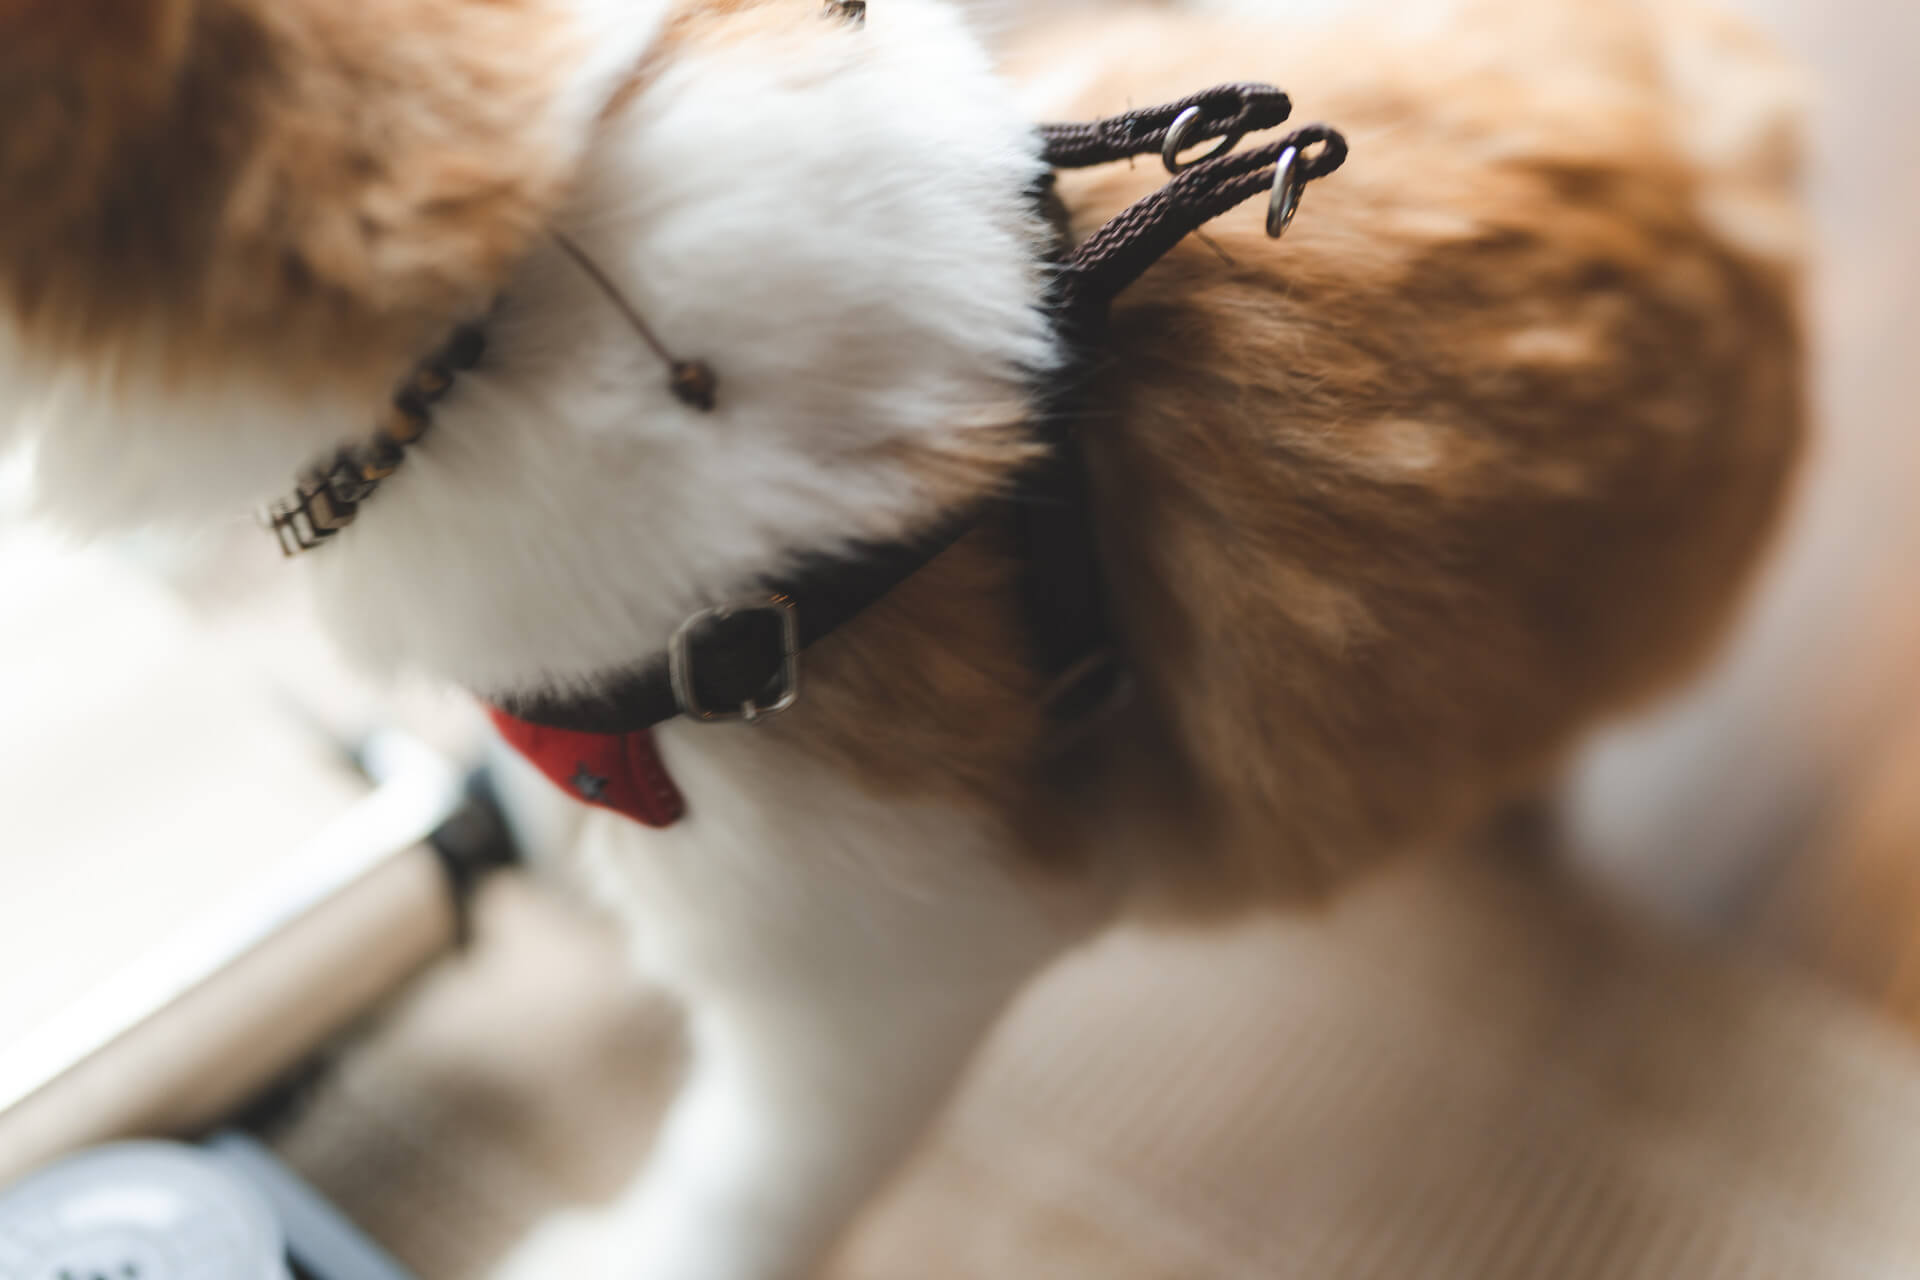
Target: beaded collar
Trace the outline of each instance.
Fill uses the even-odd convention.
[[[392,397],[378,428],[368,440],[345,446],[301,475],[293,494],[266,507],[261,521],[275,534],[284,556],[292,557],[320,546],[355,521],[359,508],[404,461],[406,449],[421,440],[431,423],[431,408],[450,391],[457,375],[477,367],[486,350],[485,333],[476,323],[459,326],[444,345],[417,364]],[[678,400],[701,412],[712,412],[716,402],[716,378],[706,361],[675,358],[613,282],[569,236],[554,231],[552,239],[599,290],[669,370],[669,389]]]
[[[407,448],[421,440],[431,424],[431,407],[449,392],[458,374],[475,368],[485,354],[485,334],[477,325],[463,325],[434,353],[418,363],[393,396],[371,438],[336,450],[332,457],[314,465],[301,475],[292,494],[270,505],[262,512],[262,522],[275,534],[284,556],[291,557],[318,547],[354,522],[359,508],[403,462]]]

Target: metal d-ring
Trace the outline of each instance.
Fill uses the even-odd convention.
[[[1276,162],[1274,181],[1266,221],[1266,231],[1270,238],[1278,239],[1285,234],[1297,211],[1305,184],[1300,175],[1299,166],[1300,152],[1297,147],[1287,146],[1280,154]]]
[[[1179,152],[1186,148],[1196,128],[1205,118],[1205,113],[1200,106],[1190,106],[1177,115],[1169,128],[1161,152],[1163,163],[1168,172],[1176,174],[1187,168],[1214,159],[1231,151],[1245,136],[1244,128],[1227,134],[1219,145],[1202,157],[1183,163],[1179,158]]]

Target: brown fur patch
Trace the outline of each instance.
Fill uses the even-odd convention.
[[[36,352],[59,357],[130,359],[173,373],[238,362],[264,365],[282,382],[364,378],[372,394],[458,316],[484,306],[564,191],[570,157],[544,121],[570,35],[564,20],[540,0],[393,0],[346,6],[315,0],[147,0],[132,4],[16,2],[0,16],[0,256],[0,307]]]

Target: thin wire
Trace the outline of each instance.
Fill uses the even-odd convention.
[[[565,233],[556,230],[550,233],[554,240],[581,269],[625,318],[655,354],[668,368],[670,375],[669,386],[677,399],[704,413],[714,411],[717,380],[711,368],[702,360],[681,360],[672,355],[638,311],[619,290],[602,269]]]
[[[639,311],[630,303],[601,268],[566,234],[556,230],[551,233],[554,240],[575,262],[622,314],[664,364],[672,368],[680,363],[669,351],[653,331]]]

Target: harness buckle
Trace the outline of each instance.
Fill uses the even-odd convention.
[[[790,709],[798,699],[800,639],[798,610],[794,601],[785,595],[705,610],[688,618],[676,631],[668,646],[669,678],[676,704],[682,714],[703,722],[755,721]]]

